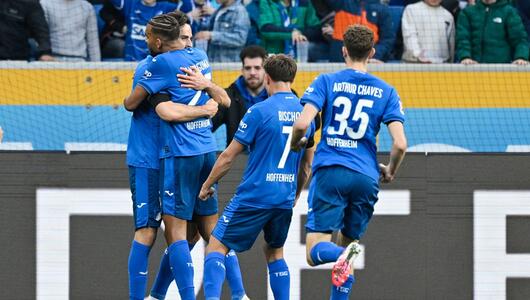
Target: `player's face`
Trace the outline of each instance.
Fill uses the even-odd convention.
[[[248,88],[252,90],[255,90],[263,86],[264,82],[265,72],[263,66],[263,60],[260,56],[256,58],[244,58],[242,72],[245,82]]]
[[[191,26],[188,24],[183,25],[180,30],[180,34],[179,38],[181,43],[183,43],[185,48],[188,48],[193,46],[192,39],[192,33]]]
[[[155,56],[161,53],[162,42],[161,41],[152,31],[152,27],[149,23],[146,28],[145,34],[146,38],[146,42],[151,55]]]

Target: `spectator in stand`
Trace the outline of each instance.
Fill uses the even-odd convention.
[[[374,33],[375,48],[376,52],[370,63],[382,63],[389,58],[395,42],[395,34],[392,29],[392,19],[389,11],[386,5],[381,4],[379,0],[326,0],[327,5],[336,12],[334,19],[333,40],[331,43],[331,50],[330,59],[334,62],[343,62],[344,60],[342,53],[343,41],[342,37],[349,25],[356,24],[360,24],[366,26],[371,29]]]
[[[520,17],[516,9],[506,0],[478,0],[475,5],[467,6],[461,13],[457,22],[456,38],[457,42],[457,55],[462,64],[491,63],[513,63],[519,65],[528,65],[529,48],[526,32]]]
[[[240,54],[241,64],[242,62],[241,76],[226,89],[227,93],[231,100],[231,105],[227,108],[220,106],[218,112],[212,120],[214,132],[222,125],[226,125],[227,133],[226,135],[227,141],[226,145],[229,145],[238,129],[239,123],[246,112],[251,106],[268,98],[264,83],[265,73],[263,66],[264,62],[268,55],[266,50],[259,46],[249,46],[243,49]]]
[[[206,0],[193,0],[194,9],[190,12],[192,31],[194,34],[201,31],[205,31],[209,30],[211,18],[212,15],[215,11],[215,9],[210,1]]]
[[[402,19],[402,30],[404,46],[403,61],[408,62],[431,63],[436,63],[453,62],[454,56],[454,21],[452,15],[440,5],[442,0],[425,0],[423,1],[409,5],[405,8]]]
[[[106,1],[99,13],[101,18],[105,24],[100,36],[101,54],[103,58],[119,59],[123,59],[124,57],[125,37],[127,30],[124,17],[121,12],[114,7],[110,2]]]
[[[309,0],[260,0],[260,9],[259,24],[261,35],[262,43],[269,53],[282,53],[290,55],[294,57],[296,44],[303,42],[307,42],[317,43],[322,42],[322,37],[320,20],[317,17],[313,6]],[[310,45],[311,50],[315,48],[315,46]]]
[[[22,0],[2,0],[0,3],[0,37],[0,60],[30,60],[30,47],[28,41],[30,37],[35,39],[38,43],[37,58],[42,61],[52,61],[49,32],[48,26],[41,6],[38,1]]]
[[[96,15],[93,6],[89,3],[83,0],[41,0],[41,4],[45,14],[49,27],[52,50],[52,54],[56,60],[73,62],[78,61],[100,61],[101,59]]]
[[[200,31],[195,36],[195,40],[204,40],[208,41],[208,56],[211,62],[235,62],[241,50],[245,45],[250,27],[250,22],[248,14],[245,8],[242,4],[240,0],[216,0],[221,6],[215,11],[211,18],[210,27],[209,31]]]
[[[130,61],[138,61],[144,59],[149,53],[145,39],[145,31],[147,23],[154,16],[180,9],[182,11],[187,13],[192,9],[191,0],[163,2],[155,0],[109,0],[114,6],[118,10],[123,14],[127,29],[125,41],[125,60]]]
[[[259,4],[260,0],[252,0],[245,6],[250,20],[250,27],[247,39],[246,45],[261,45],[261,34],[259,29],[259,25],[260,11]]]

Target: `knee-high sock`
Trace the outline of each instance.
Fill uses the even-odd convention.
[[[135,300],[140,299],[140,300],[144,299],[147,282],[147,272],[148,258],[151,247],[144,245],[133,240],[130,251],[128,262],[129,284],[129,291],[130,299]]]
[[[181,298],[185,300],[195,299],[195,296],[193,280],[194,272],[193,265],[188,244],[186,240],[180,240],[175,242],[168,247],[169,260],[173,275],[177,284]]]
[[[211,252],[206,256],[204,264],[204,292],[206,300],[216,300],[220,299],[222,287],[225,277],[226,270],[225,263],[225,255],[218,252]]]
[[[289,300],[290,280],[290,275],[288,267],[284,259],[279,259],[268,264],[269,274],[269,280],[270,284],[275,300]]]
[[[170,267],[168,250],[166,249],[161,259],[159,269],[152,288],[150,294],[153,297],[159,300],[164,300],[169,286],[174,279],[174,277]],[[188,243],[189,250],[191,251],[195,245]]]
[[[226,255],[225,260],[226,274],[226,278],[229,284],[231,290],[232,300],[240,300],[245,294],[245,290],[243,284],[241,272],[238,259],[234,250],[230,250],[228,254]]]
[[[332,285],[331,289],[331,293],[330,300],[348,300],[349,296],[352,286],[355,281],[354,277],[351,274],[345,283],[342,286],[338,287]]]
[[[315,265],[318,265],[336,261],[344,250],[344,248],[337,245],[331,242],[320,242],[313,246],[310,252],[311,258]]]

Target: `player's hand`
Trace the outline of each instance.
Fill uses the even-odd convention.
[[[203,107],[207,113],[208,114],[208,118],[213,118],[216,114],[217,113],[219,104],[214,100],[213,99],[209,99],[205,105],[203,105]]]
[[[303,136],[296,144],[295,146],[291,145],[291,150],[296,152],[300,151],[300,150],[305,148],[308,142],[308,141],[307,137]]]
[[[196,90],[203,90],[211,86],[211,81],[206,78],[196,66],[192,66],[188,68],[181,67],[180,70],[186,74],[177,74],[178,79],[182,87],[189,88]]]
[[[380,173],[380,181],[384,183],[390,183],[392,180],[393,182],[394,177],[390,172],[388,166],[380,163],[379,165]]]
[[[527,65],[530,63],[526,60],[522,59],[517,59],[513,61],[512,64],[519,65]]]
[[[478,64],[478,62],[474,60],[469,58],[466,58],[462,60],[461,63],[461,64],[466,65]]]
[[[3,131],[1,127],[0,128],[0,144],[2,142],[3,136]]]
[[[204,184],[201,188],[199,195],[199,199],[205,201],[209,198],[213,196],[215,192],[215,189],[212,187],[206,187]]]

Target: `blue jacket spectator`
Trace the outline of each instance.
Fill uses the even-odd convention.
[[[148,22],[154,16],[180,9],[184,12],[189,12],[192,6],[190,0],[183,1],[178,3],[168,2],[159,2],[155,0],[109,0],[124,16],[127,29],[125,41],[125,60],[130,61],[138,61],[144,59],[148,54],[148,49],[145,40],[145,29]]]
[[[388,7],[380,3],[380,0],[326,0],[326,4],[336,12],[334,23],[333,39],[331,46],[330,61],[343,62],[342,50],[343,42],[342,37],[348,26],[354,24],[361,24],[370,28],[374,33],[376,43],[375,47],[376,53],[372,62],[382,62],[388,59],[395,42],[395,33],[392,29],[392,19]]]
[[[210,31],[204,31],[198,32],[195,36],[195,40],[208,40],[208,56],[211,62],[233,62],[238,61],[240,52],[246,42],[250,26],[250,22],[248,14],[245,8],[239,0],[217,0],[221,5],[211,17]]]

